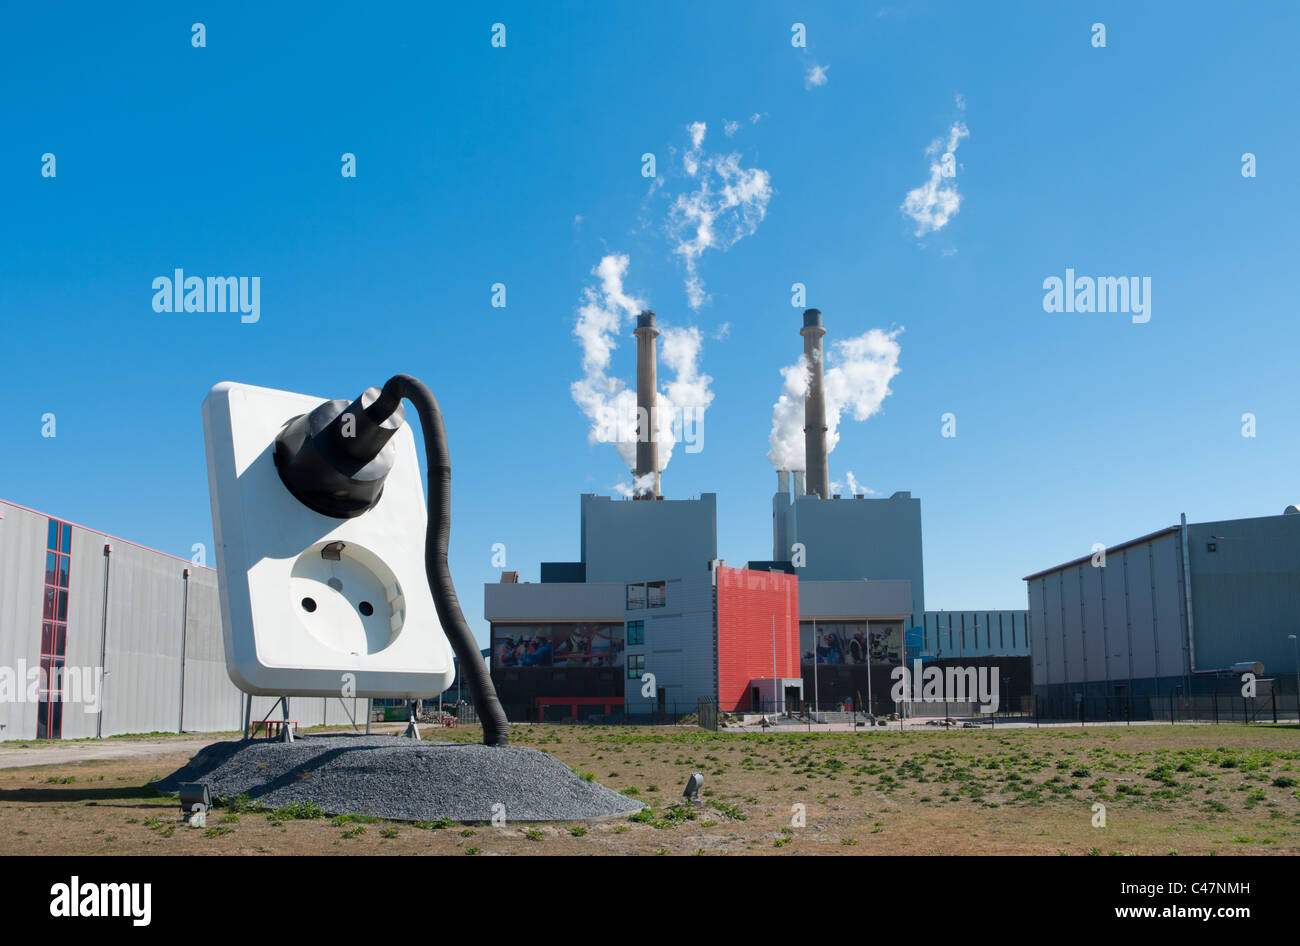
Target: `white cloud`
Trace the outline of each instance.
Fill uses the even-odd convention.
[[[687,175],[698,182],[694,191],[677,195],[670,206],[667,226],[669,237],[675,244],[672,252],[682,258],[686,268],[685,286],[689,305],[698,312],[708,298],[698,266],[701,256],[710,249],[726,250],[754,232],[763,219],[773,192],[768,172],[761,169],[741,167],[739,153],[705,155],[703,147],[706,130],[704,123],[696,122],[689,126],[692,147],[684,153],[683,166]]]
[[[728,320],[719,326],[715,331],[712,337],[716,340],[724,340],[729,337],[731,328],[731,323]]]
[[[635,468],[637,412],[635,386],[610,373],[613,351],[636,314],[645,308],[645,301],[629,294],[623,285],[630,262],[628,256],[612,254],[604,257],[592,271],[600,283],[584,287],[574,332],[582,350],[583,377],[571,384],[571,396],[591,422],[588,439],[589,443],[611,443],[630,470]],[[657,395],[659,459],[659,470],[666,468],[682,431],[679,420],[687,411],[697,425],[713,399],[712,377],[699,371],[703,340],[697,327],[661,326],[658,343],[660,364],[668,374]],[[616,491],[630,495],[636,484],[615,486]]]
[[[970,135],[966,125],[957,120],[950,128],[946,140],[937,137],[930,143],[925,152],[930,158],[930,176],[924,184],[908,192],[900,209],[917,223],[916,237],[941,229],[959,212],[961,201],[955,175],[945,177],[945,163],[955,173],[955,155],[961,141]],[[959,109],[964,110],[965,100],[959,94],[957,101]]]
[[[807,71],[805,77],[805,88],[809,89],[826,85],[828,81],[827,74],[829,67],[818,64],[813,64]]]
[[[724,122],[724,134],[728,137],[733,137],[740,128],[741,126],[739,121],[728,120]]]
[[[825,354],[826,360],[824,375],[827,422],[826,446],[828,455],[838,445],[840,421],[846,412],[855,421],[864,421],[878,412],[885,398],[891,393],[889,383],[900,371],[897,363],[902,350],[896,339],[900,328],[889,332],[874,328],[862,335],[835,342]],[[782,392],[774,406],[767,458],[776,469],[801,470],[805,468],[804,435],[804,403],[809,382],[807,360],[802,355],[796,364],[782,369],[783,381]]]

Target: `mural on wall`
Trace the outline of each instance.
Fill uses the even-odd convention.
[[[862,621],[836,622],[817,622],[814,633],[814,622],[800,622],[801,662],[833,665],[899,664],[902,658],[903,624],[899,621],[866,622]]]
[[[573,668],[611,667],[621,665],[623,652],[623,626],[619,624],[531,624],[493,626],[493,666],[503,668],[550,667]]]

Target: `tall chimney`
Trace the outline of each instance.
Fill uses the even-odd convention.
[[[657,384],[656,339],[659,333],[655,325],[655,312],[646,309],[638,315],[635,333],[637,340],[637,434],[635,480],[641,480],[648,474],[654,474],[651,486],[635,486],[636,499],[657,499],[660,495],[660,477],[658,463],[657,422]]]
[[[805,472],[797,470],[792,472],[793,488],[792,497],[796,499],[805,496]]]
[[[808,494],[825,499],[829,498],[829,486],[826,441],[827,426],[826,418],[822,337],[826,334],[821,322],[821,312],[817,309],[807,309],[804,313],[801,334],[804,340],[804,353],[810,368],[810,383],[805,402],[805,454]]]

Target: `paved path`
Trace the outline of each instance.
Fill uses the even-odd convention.
[[[85,762],[95,760],[156,757],[181,754],[192,755],[210,743],[237,738],[237,734],[207,734],[170,738],[119,738],[65,742],[57,741],[41,742],[25,747],[15,744],[0,743],[0,769]],[[372,730],[375,734],[401,732],[406,724],[399,723],[373,723]]]
[[[0,745],[0,769],[85,762],[85,761],[148,757],[181,754],[191,755],[214,740],[211,735],[191,738],[155,739],[119,739],[61,743],[53,742],[28,748]]]

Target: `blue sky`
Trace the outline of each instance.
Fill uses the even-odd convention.
[[[0,309],[5,325],[0,497],[189,558],[193,543],[212,544],[199,404],[214,382],[230,380],[344,398],[401,370],[423,378],[443,402],[454,467],[453,572],[470,621],[483,635],[481,583],[495,579],[490,547],[505,542],[509,566],[535,581],[538,561],[577,558],[579,492],[609,492],[628,475],[613,446],[593,443],[570,386],[584,375],[574,324],[602,257],[627,255],[623,290],[652,305],[665,325],[699,329],[698,369],[712,378],[701,453],[675,452],[662,477],[668,498],[718,492],[720,555],[734,563],[770,555],[771,409],[801,348],[790,285],[802,282],[834,340],[897,329],[897,373],[873,417],[842,422],[830,472],[884,495],[907,489],[922,500],[928,608],[1024,608],[1023,575],[1175,522],[1275,514],[1300,499],[1294,285],[1298,76],[1293,47],[1300,7],[1275,3],[1232,12],[1211,4],[659,4],[341,5],[337,10],[136,4],[101,19],[36,4],[11,9],[0,44],[0,202]],[[695,265],[708,299],[693,309],[671,203],[699,185],[684,168],[693,122],[706,125],[700,152],[764,174],[769,193],[747,221],[718,220],[735,245],[704,247]],[[155,313],[151,280],[178,267],[190,274],[260,276],[262,312],[254,325],[228,313]],[[1045,313],[1043,280],[1076,273],[1151,278],[1151,321],[1137,325],[1124,313]],[[967,131],[955,153],[958,208],[942,227],[920,237],[902,202],[931,176],[926,147],[961,122]],[[632,382],[635,346],[624,325],[607,372]],[[357,178],[340,175],[342,153],[356,154]],[[656,154],[655,184],[642,176],[642,154]],[[191,23],[205,23],[207,47],[191,46]],[[955,413],[957,437],[941,437],[941,415]],[[807,48],[791,46],[793,23],[806,25]],[[42,154],[56,155],[56,178],[41,177]],[[506,308],[490,305],[495,282],[507,285]],[[1242,177],[1243,153],[1256,154],[1257,177]],[[57,436],[41,437],[43,414],[55,413]],[[1106,24],[1106,48],[1091,45],[1094,22]],[[505,48],[490,45],[495,22],[506,24]],[[1256,437],[1241,436],[1246,412],[1256,415]]]

